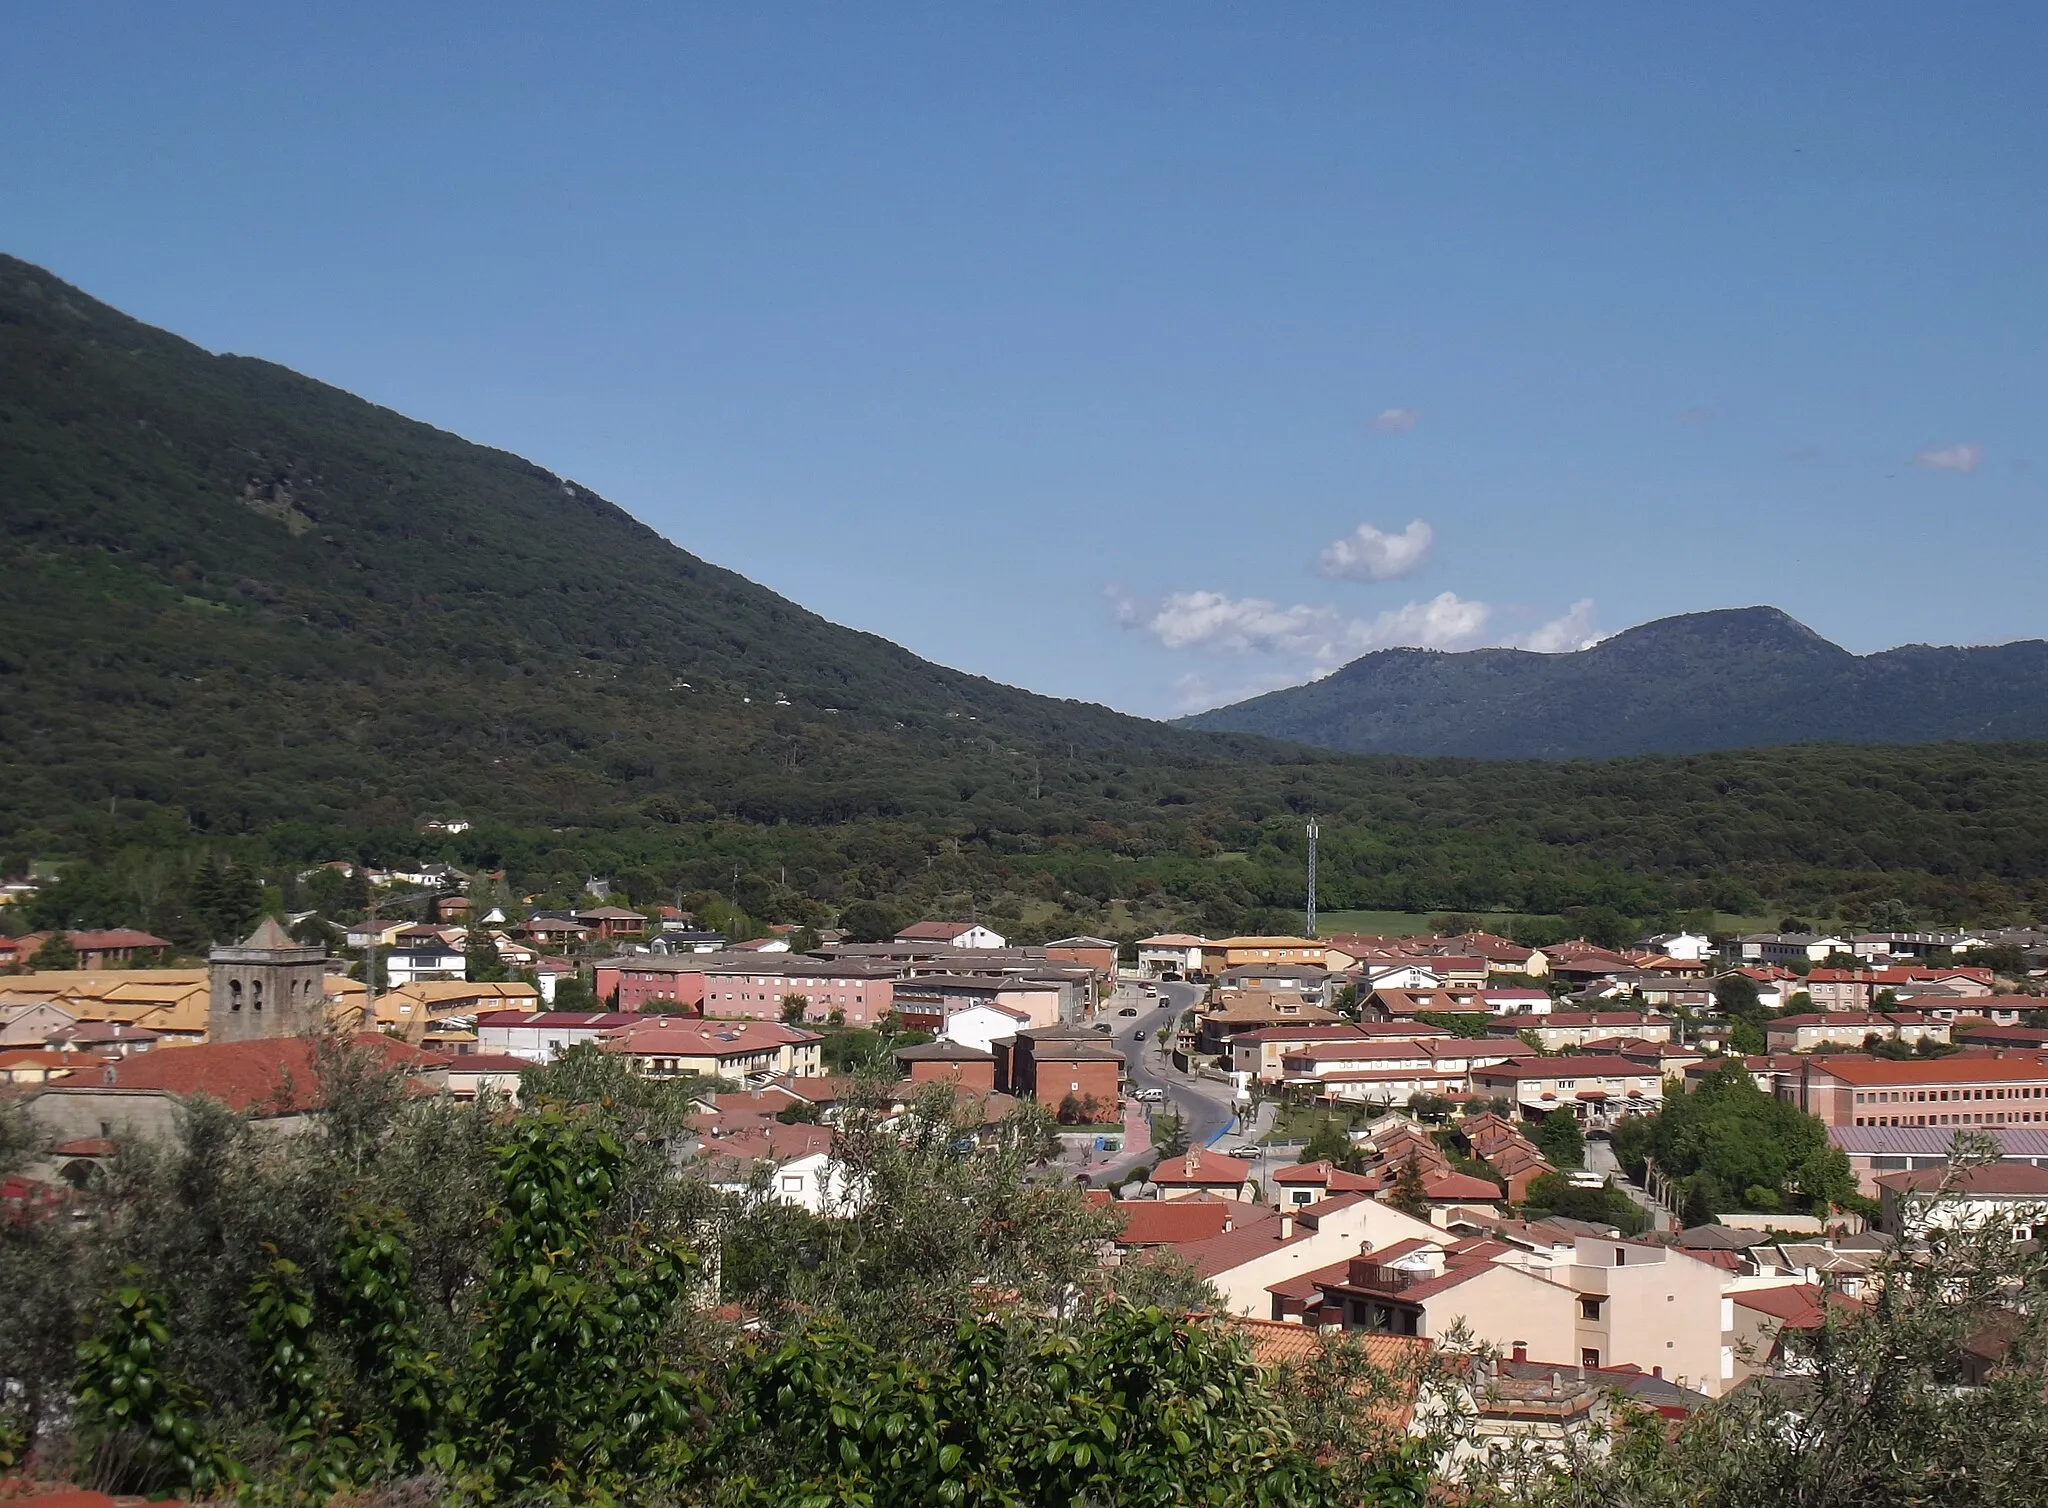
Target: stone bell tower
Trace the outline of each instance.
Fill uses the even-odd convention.
[[[214,947],[209,953],[210,991],[208,1038],[213,1042],[289,1037],[323,1029],[327,1021],[325,997],[325,948],[297,944],[273,918],[266,917],[252,934],[240,944]]]

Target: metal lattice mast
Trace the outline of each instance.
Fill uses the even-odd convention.
[[[1306,897],[1306,937],[1313,940],[1316,936],[1316,921],[1317,899],[1316,888],[1317,850],[1319,834],[1319,822],[1312,816],[1307,825],[1307,874]]]

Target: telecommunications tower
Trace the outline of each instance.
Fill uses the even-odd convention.
[[[1319,826],[1318,820],[1311,816],[1306,828],[1307,848],[1306,921],[1305,936],[1310,939],[1316,938],[1316,879]]]

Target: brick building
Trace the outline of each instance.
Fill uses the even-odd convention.
[[[1120,1118],[1120,1085],[1124,1062],[1121,1054],[1108,1047],[1100,1035],[1085,1029],[1058,1026],[1027,1029],[992,1044],[995,1060],[995,1088],[1018,1098],[1028,1097],[1056,1112],[1070,1100],[1094,1122],[1114,1122]]]
[[[1832,1126],[1913,1126],[1980,1127],[2048,1125],[2048,1054],[1995,1049],[1924,1060],[1892,1060],[1845,1052],[1801,1060],[1796,1070],[1779,1075],[1778,1094]]]

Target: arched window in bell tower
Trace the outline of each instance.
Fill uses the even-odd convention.
[[[229,1002],[231,1011],[238,1012],[243,1008],[243,985],[240,979],[231,979],[228,983]]]
[[[260,978],[251,981],[251,1003],[253,1011],[261,1011],[264,1005],[263,996],[263,983]]]

